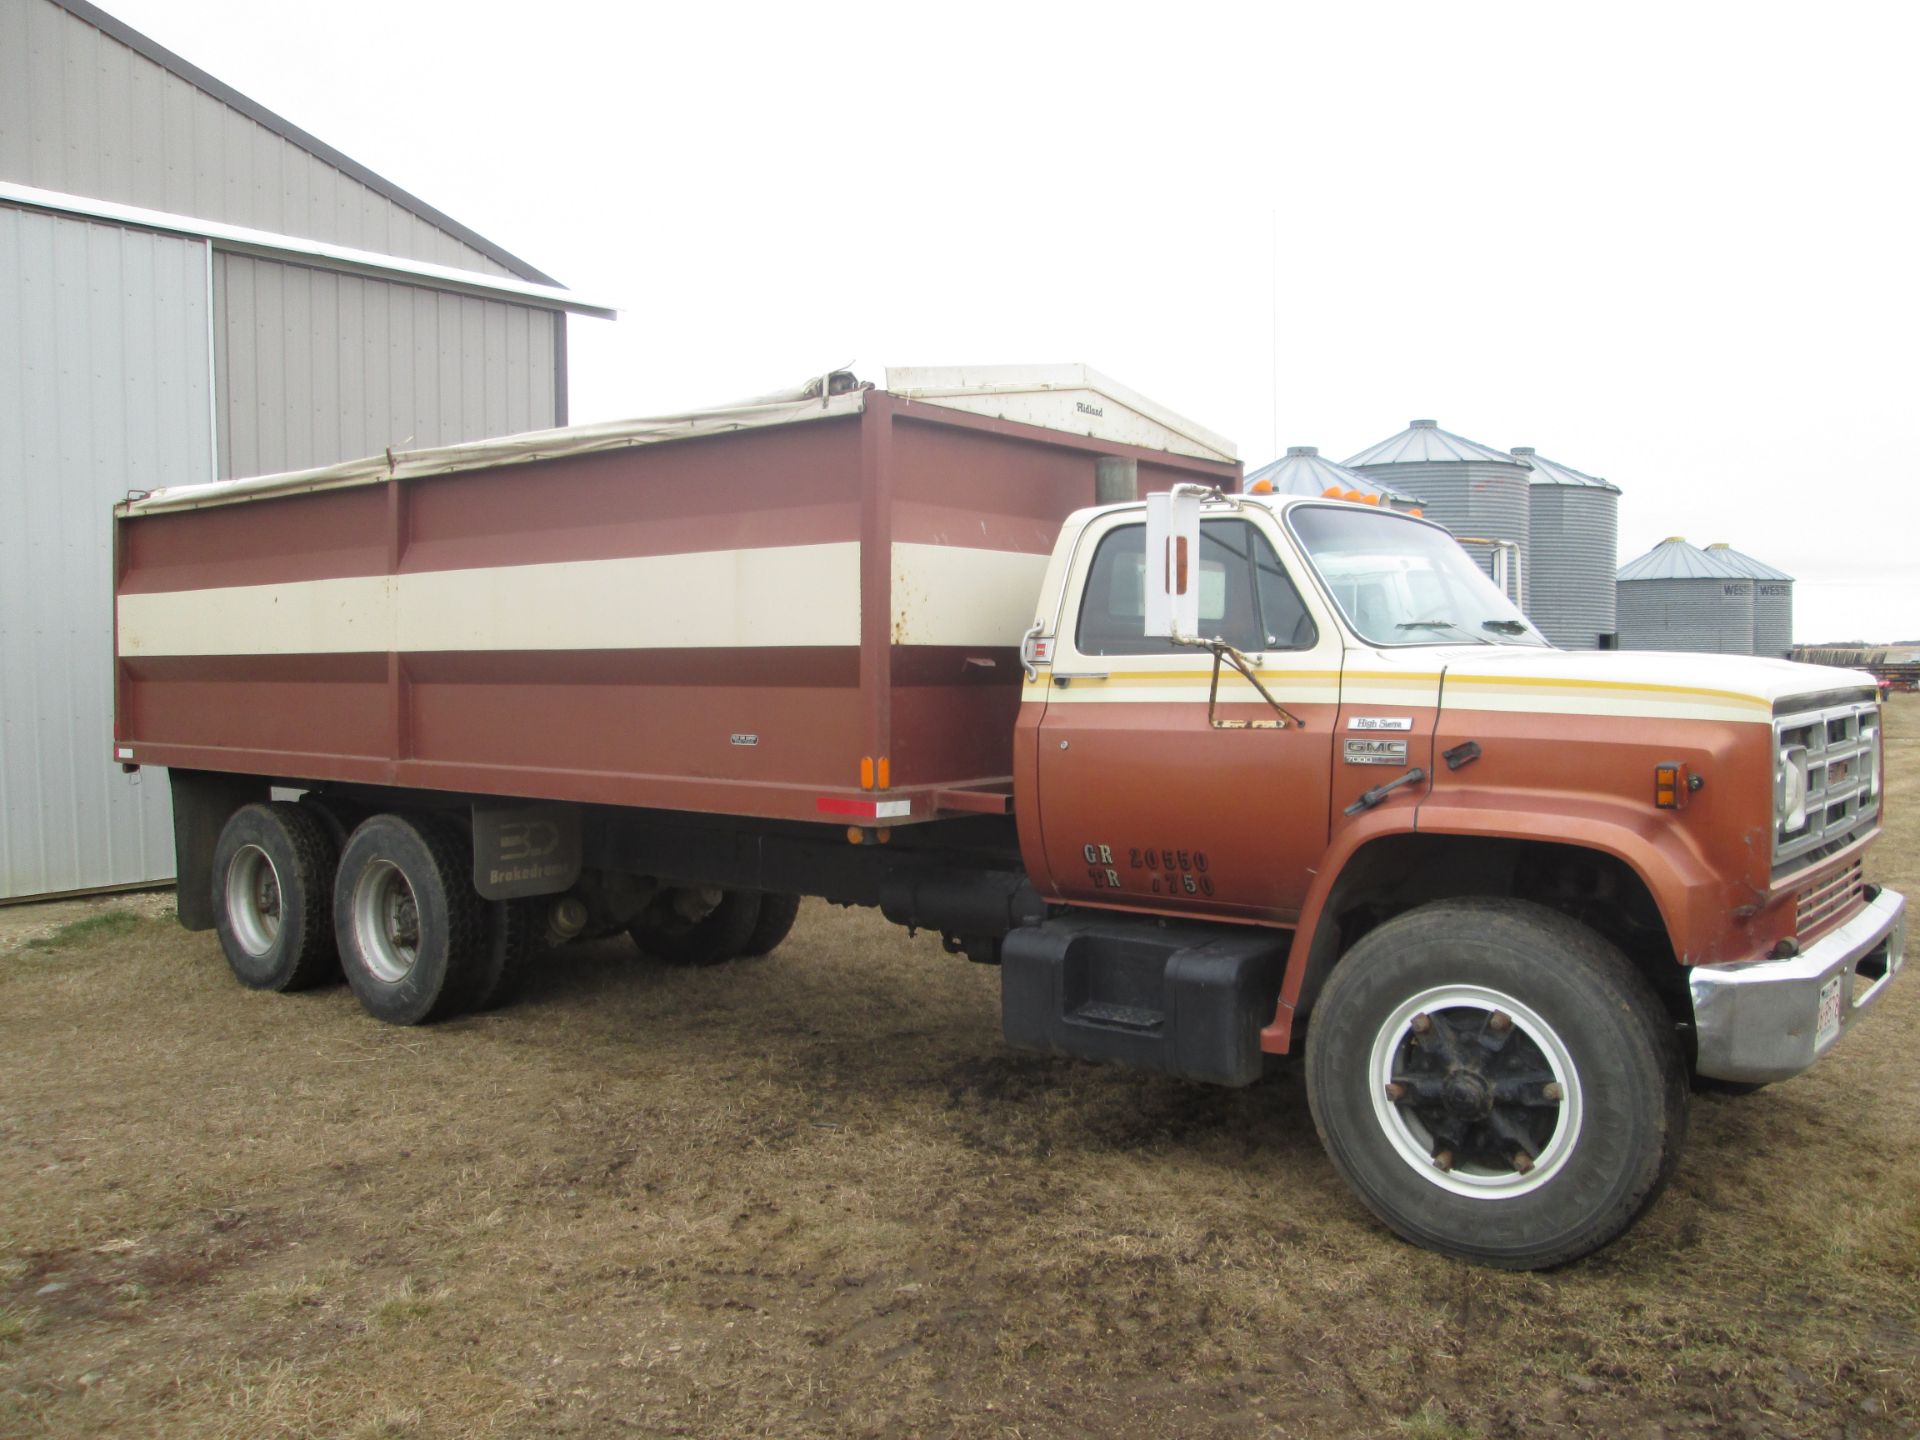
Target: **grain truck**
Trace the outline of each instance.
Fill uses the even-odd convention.
[[[1017,1049],[1139,1066],[1229,1087],[1297,1062],[1327,1154],[1364,1204],[1400,1235],[1455,1257],[1512,1268],[1562,1264],[1618,1237],[1657,1196],[1681,1154],[1692,1086],[1754,1089],[1814,1064],[1884,995],[1904,956],[1904,901],[1865,869],[1882,807],[1880,714],[1870,676],[1777,660],[1554,650],[1437,524],[1342,499],[1243,494],[1229,444],[1085,368],[890,371],[882,389],[840,373],[740,406],[407,452],[317,470],[138,494],[116,508],[116,759],[169,771],[183,925],[212,931],[242,983],[286,991],[340,976],[378,1020],[410,1025],[501,1002],[523,969],[567,940],[625,933],[662,961],[711,965],[777,948],[803,895],[872,908],[1000,971],[1003,1035]]]

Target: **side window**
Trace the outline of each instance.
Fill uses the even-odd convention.
[[[1315,642],[1316,630],[1267,540],[1243,520],[1211,520],[1203,523],[1199,559],[1201,632],[1247,651],[1303,648]],[[1088,574],[1076,634],[1077,649],[1085,655],[1167,654],[1186,650],[1166,640],[1143,636],[1145,580],[1144,525],[1130,525],[1113,530],[1101,541]]]
[[[1318,642],[1317,628],[1287,573],[1264,536],[1248,527],[1252,542],[1252,559],[1256,573],[1265,649],[1270,651],[1310,649]]]

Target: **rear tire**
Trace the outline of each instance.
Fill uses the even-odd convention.
[[[756,891],[685,888],[666,891],[628,931],[641,951],[671,964],[692,967],[716,965],[743,955],[758,921],[762,897]]]
[[[470,883],[463,848],[454,835],[434,824],[382,813],[356,827],[342,854],[335,889],[334,917],[343,967],[354,993],[368,1013],[389,1024],[412,1025],[446,1018],[469,1006],[473,998],[487,937],[485,909]]]
[[[471,1009],[482,1012],[510,1003],[517,994],[544,926],[540,904],[526,900],[493,901],[487,908],[487,939],[476,965],[476,981]]]
[[[1505,1269],[1544,1269],[1587,1255],[1625,1232],[1658,1196],[1677,1164],[1687,1130],[1688,1076],[1670,1020],[1646,980],[1618,950],[1581,925],[1539,905],[1499,898],[1430,903],[1366,934],[1339,963],[1314,1008],[1307,1044],[1307,1085],[1315,1125],[1336,1167],[1375,1215],[1405,1239],[1456,1258]]]
[[[235,812],[223,828],[214,852],[212,894],[216,931],[223,951],[236,977],[251,988],[285,992],[314,987],[338,977],[339,965],[332,926],[331,891],[336,849],[321,822],[293,802],[252,803]]]
[[[757,920],[739,954],[744,957],[766,956],[784,942],[795,924],[802,899],[797,894],[762,894]]]

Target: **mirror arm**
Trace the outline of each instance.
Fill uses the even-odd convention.
[[[1302,720],[1276,700],[1253,672],[1253,667],[1247,656],[1221,639],[1197,640],[1190,643],[1208,648],[1213,652],[1214,660],[1209,696],[1208,718],[1210,727],[1216,729],[1260,729],[1307,728]],[[1224,720],[1217,716],[1218,688],[1223,661],[1229,664],[1245,678],[1280,718],[1276,720]]]

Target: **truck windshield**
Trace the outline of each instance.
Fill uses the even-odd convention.
[[[1545,647],[1547,642],[1454,540],[1438,527],[1385,512],[1299,505],[1288,512],[1289,523],[1324,584],[1355,632],[1368,642],[1384,646],[1473,643]]]

